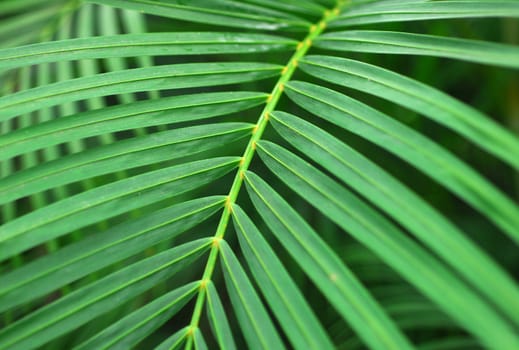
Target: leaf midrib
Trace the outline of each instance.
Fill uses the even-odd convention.
[[[328,23],[338,16],[345,5],[351,4],[348,0],[339,0],[335,8],[325,11],[321,20],[310,27],[307,36],[297,45],[296,50],[281,73],[280,77],[273,88],[265,106],[261,113],[255,128],[247,146],[244,152],[237,172],[228,194],[226,204],[215,233],[214,238],[215,243],[224,238],[227,227],[231,216],[232,206],[236,201],[244,180],[244,174],[248,169],[255,153],[256,144],[260,139],[268,123],[269,113],[274,111],[283,92],[284,86],[291,78],[297,67],[298,61],[304,57],[312,45],[312,41],[320,35],[325,29]],[[202,280],[211,280],[218,256],[219,248],[219,244],[213,244],[203,275]],[[197,297],[191,321],[191,327],[198,327],[199,320],[205,303],[206,290],[201,288]],[[193,338],[191,335],[185,348],[190,350],[193,343]]]

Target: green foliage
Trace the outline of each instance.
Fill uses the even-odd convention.
[[[519,140],[515,128],[519,120],[519,1],[451,0],[3,0],[0,7],[0,349],[298,349],[519,349],[519,228]]]

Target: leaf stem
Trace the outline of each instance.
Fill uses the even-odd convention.
[[[325,11],[321,20],[317,23],[311,26],[307,35],[297,46],[296,50],[282,71],[281,75],[269,96],[266,104],[257,122],[252,135],[242,157],[238,170],[233,182],[227,198],[223,212],[213,239],[213,243],[202,278],[201,287],[198,294],[190,325],[191,330],[198,328],[203,307],[205,302],[206,292],[205,287],[212,277],[218,257],[219,247],[219,243],[224,237],[232,212],[232,206],[236,201],[242,186],[245,172],[247,171],[254,156],[256,148],[256,144],[261,138],[268,123],[270,113],[275,109],[284,89],[284,85],[289,81],[297,68],[298,62],[307,52],[310,48],[314,39],[320,35],[325,29],[328,23],[339,15],[343,6],[349,3],[349,0],[339,0],[333,9]],[[186,345],[186,349],[191,349],[193,341],[193,336],[194,332],[189,332],[189,337]]]

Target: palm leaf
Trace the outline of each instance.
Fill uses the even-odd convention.
[[[319,56],[307,56],[300,66],[305,72],[325,80],[365,92],[390,100],[427,117],[459,133],[480,147],[500,158],[515,168],[519,167],[517,158],[513,156],[519,149],[517,138],[509,131],[502,127],[480,112],[431,87],[388,70],[361,62],[342,58]]]
[[[334,27],[347,26],[374,23],[378,23],[400,21],[411,21],[441,19],[467,18],[490,17],[519,17],[518,5],[512,1],[464,1],[448,0],[439,2],[419,1],[409,1],[409,3],[387,2],[387,4],[374,2],[370,5],[361,7],[345,13],[338,17],[330,26]]]
[[[516,280],[519,210],[515,180],[519,166],[519,138],[507,124],[515,123],[519,53],[514,37],[500,34],[499,25],[517,27],[518,1],[333,0],[123,0],[63,1],[7,0],[1,3],[0,46],[0,312],[0,349],[68,348],[89,349],[287,349],[414,349],[519,348],[519,287]],[[467,76],[478,76],[478,86],[463,83]]]
[[[497,44],[484,41],[470,40],[418,34],[385,31],[351,30],[353,31],[335,32],[322,35],[315,41],[315,46],[331,50],[407,55],[424,55],[451,58],[505,67],[518,68],[519,64],[516,59],[519,52],[519,48],[509,45]]]
[[[196,281],[174,290],[164,295],[122,319],[86,342],[79,345],[76,349],[124,349],[133,346],[174,315],[195,295],[199,285]]]
[[[95,282],[87,287],[70,294],[53,304],[41,309],[37,312],[17,323],[2,330],[2,347],[33,349],[53,338],[71,330],[118,305],[126,299],[136,295],[153,286],[157,281],[171,274],[206,251],[211,241],[207,239],[202,239],[169,250],[130,266]],[[129,281],[128,276],[134,276]]]
[[[143,55],[163,56],[168,55],[232,54],[245,53],[252,53],[277,50],[287,50],[296,45],[296,41],[273,35],[240,33],[219,33],[188,32],[184,33],[152,33],[115,35],[92,38],[81,38],[41,43],[18,48],[5,49],[0,52],[0,69],[8,69],[29,65],[49,62],[95,58],[132,57]]]

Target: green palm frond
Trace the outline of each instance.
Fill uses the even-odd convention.
[[[0,349],[285,349],[519,349],[519,285],[517,280],[519,231],[519,138],[513,128],[519,118],[519,50],[517,37],[519,1],[415,0],[91,0],[4,0],[0,10]]]

